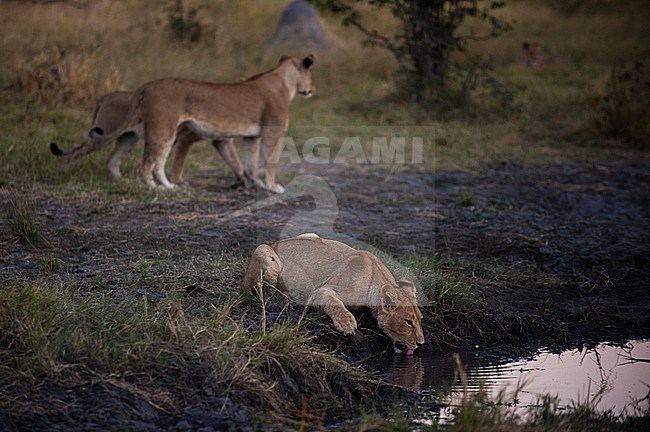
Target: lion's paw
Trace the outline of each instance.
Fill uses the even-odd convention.
[[[342,311],[337,313],[331,313],[330,315],[332,318],[335,328],[341,332],[346,335],[350,335],[354,333],[357,328],[357,323],[355,317],[348,311]]]

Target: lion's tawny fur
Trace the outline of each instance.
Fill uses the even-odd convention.
[[[203,139],[218,140],[243,137],[244,170],[243,175],[247,186],[255,185],[277,192],[285,190],[275,180],[276,170],[280,156],[282,139],[288,127],[290,101],[299,93],[309,97],[314,91],[311,68],[314,59],[311,55],[304,58],[284,57],[275,68],[246,81],[229,83],[215,83],[176,78],[165,78],[150,82],[139,88],[133,95],[125,122],[115,132],[101,136],[98,140],[112,141],[126,131],[136,128],[139,123],[144,131],[145,146],[141,166],[142,175],[149,186],[155,187],[158,183],[167,189],[174,186],[167,178],[164,170],[166,160],[176,139],[179,126],[183,125]],[[258,178],[258,156],[261,140],[262,146],[262,168],[265,172],[265,182]]]
[[[352,334],[357,328],[356,320],[348,308],[367,307],[377,320],[378,325],[394,342],[396,349],[414,349],[424,342],[421,321],[422,316],[418,307],[413,283],[408,280],[396,282],[393,276],[381,261],[370,252],[354,249],[340,242],[326,239],[310,234],[282,240],[269,245],[261,244],[253,254],[243,281],[243,289],[251,289],[263,283],[271,284],[289,293],[294,300],[308,305],[321,306],[332,319],[336,328],[345,334]]]
[[[111,141],[101,139],[101,135],[112,134],[125,123],[130,107],[135,92],[119,91],[106,94],[98,100],[93,115],[91,131],[87,138],[78,145],[69,150],[58,150],[58,146],[54,145],[58,155],[67,157],[70,163],[81,157],[111,143]],[[121,161],[134,147],[138,141],[144,139],[144,134],[141,122],[127,128],[115,140],[115,147],[108,160],[108,168],[112,178],[121,179]],[[175,154],[171,169],[171,179],[174,184],[183,184],[184,162],[191,146],[203,138],[184,125],[180,125],[178,129],[174,146]],[[213,140],[212,144],[239,180],[243,182],[243,167],[231,138],[221,140]]]

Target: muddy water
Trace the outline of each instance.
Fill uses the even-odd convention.
[[[598,410],[612,410],[616,413],[634,414],[634,402],[647,398],[636,405],[642,408],[648,407],[650,387],[650,341],[633,341],[622,347],[602,344],[590,349],[567,351],[559,354],[541,351],[531,359],[496,359],[477,353],[460,353],[460,358],[466,369],[468,392],[477,392],[482,385],[494,399],[503,391],[506,402],[516,408],[522,410],[538,407],[543,395],[557,396],[560,408],[569,406],[574,402],[593,402]],[[463,393],[463,384],[455,375],[455,364],[452,352],[429,352],[408,358],[402,356],[373,358],[368,361],[367,366],[385,379],[420,392],[425,396],[435,395],[450,406],[433,413],[423,413],[427,418],[444,422],[453,420],[452,408],[460,403]],[[518,386],[524,387],[519,392],[515,395]]]

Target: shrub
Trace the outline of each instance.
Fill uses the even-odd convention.
[[[489,63],[481,59],[473,58],[463,61],[453,59],[454,54],[465,52],[471,42],[488,40],[497,37],[511,28],[509,24],[493,15],[494,11],[505,7],[505,1],[463,0],[366,0],[372,6],[388,9],[401,25],[394,35],[385,35],[369,27],[363,20],[358,6],[364,0],[315,0],[316,4],[323,9],[342,15],[344,25],[353,25],[367,37],[366,44],[379,46],[391,52],[400,65],[402,87],[421,104],[427,105],[433,102],[457,103],[459,98],[464,98],[478,85],[492,88],[496,95],[501,91],[501,86],[494,86],[495,80],[489,73]],[[487,30],[481,34],[475,33],[461,34],[459,28],[470,18],[487,24]],[[459,85],[453,81],[461,81]]]
[[[595,118],[593,122],[593,129],[598,135],[608,138],[618,139],[633,145],[644,148],[650,147],[650,82],[644,74],[643,63],[637,62],[631,70],[612,68],[609,79],[606,85],[605,94],[597,98],[595,102]]]

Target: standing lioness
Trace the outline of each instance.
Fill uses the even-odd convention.
[[[54,155],[66,157],[71,162],[110,143],[102,137],[107,133],[111,134],[118,129],[126,122],[134,92],[122,91],[115,91],[102,96],[97,103],[93,115],[92,124],[89,134],[83,142],[71,149],[62,149],[55,143],[50,143],[50,150]],[[134,147],[137,142],[145,136],[141,123],[132,128],[125,129],[116,140],[115,147],[108,160],[108,168],[111,175],[114,179],[122,178],[120,168],[122,160]],[[184,125],[180,125],[178,130],[175,144],[176,152],[172,165],[171,179],[173,183],[180,184],[184,182],[183,178],[184,162],[190,147],[196,142],[202,140],[200,136]],[[244,182],[243,168],[235,149],[233,139],[213,140],[212,144],[240,181]]]
[[[289,105],[297,93],[309,98],[314,90],[311,67],[313,63],[313,55],[303,58],[283,57],[275,68],[248,81],[231,83],[215,83],[173,78],[161,79],[147,83],[135,92],[126,121],[116,132],[103,136],[104,140],[112,141],[125,131],[140,123],[144,131],[145,146],[141,167],[142,174],[147,184],[152,187],[156,187],[156,179],[165,189],[174,187],[165,175],[165,163],[176,137],[179,126],[183,125],[204,139],[217,140],[243,136],[244,170],[244,180],[247,186],[257,185],[275,192],[283,192],[284,188],[275,182],[275,174],[281,151],[281,141],[288,127]],[[257,170],[260,141],[262,139],[262,153],[265,182],[258,178]]]
[[[331,318],[336,328],[345,334],[352,334],[357,328],[357,321],[348,308],[367,307],[377,320],[378,325],[391,339],[397,352],[403,350],[410,356],[417,347],[425,342],[421,325],[422,316],[417,305],[415,286],[410,280],[396,281],[392,274],[379,259],[369,252],[355,249],[340,242],[321,238],[314,234],[304,234],[297,237],[281,240],[270,245],[262,244],[253,253],[243,281],[243,288],[250,290],[263,281],[288,292],[294,300],[309,305],[320,306]]]

